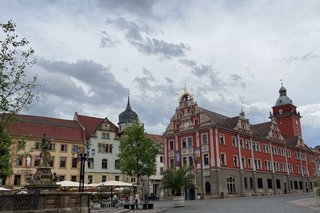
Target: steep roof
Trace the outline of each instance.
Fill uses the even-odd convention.
[[[217,125],[228,128],[228,124],[224,121],[229,118],[229,117],[219,114],[215,112],[210,111],[206,109],[199,107],[198,107],[200,110],[210,118],[210,120],[214,121]]]
[[[159,145],[162,144],[163,144],[163,139],[161,135],[152,134],[146,133],[145,136],[152,139],[152,141],[153,139],[155,143]]]
[[[118,127],[112,123],[112,122],[107,119],[100,118],[88,116],[80,115],[76,112],[75,114],[75,118],[74,119],[78,121],[81,126],[84,127],[85,137],[87,139],[89,139],[99,126],[106,120],[110,124],[110,128],[116,132],[117,134],[118,130]]]
[[[42,138],[45,133],[46,137],[55,140],[81,141],[84,141],[82,128],[80,126],[76,121],[72,120],[59,119],[40,116],[26,115],[17,115],[15,120],[9,125],[7,129],[13,136],[20,137],[27,137]]]
[[[235,116],[237,117],[229,118],[225,119],[225,121],[228,125],[230,128],[234,129],[236,126],[239,120],[239,116]]]
[[[269,130],[270,132],[271,121],[267,122],[266,122],[258,124],[253,125],[253,132],[254,134],[264,138],[268,136]]]

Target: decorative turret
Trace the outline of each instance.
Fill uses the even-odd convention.
[[[289,137],[299,136],[301,135],[301,131],[300,120],[301,117],[299,112],[297,112],[296,107],[297,106],[293,105],[292,101],[287,95],[287,91],[283,84],[282,79],[281,82],[281,86],[279,90],[279,96],[274,107],[272,107],[273,111],[272,115],[270,112],[271,117],[276,119],[276,121],[281,132],[283,134]]]
[[[135,120],[139,120],[138,115],[131,109],[129,95],[128,93],[128,98],[127,105],[125,111],[121,112],[119,115],[119,123],[118,121],[119,129],[119,133],[123,132],[125,128],[135,121]]]
[[[288,104],[293,104],[291,99],[287,96],[287,91],[285,87],[284,88],[283,83],[281,80],[281,88],[279,90],[279,97],[276,102],[275,106],[280,106]]]

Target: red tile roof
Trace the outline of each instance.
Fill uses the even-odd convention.
[[[80,115],[76,112],[74,118],[74,120],[78,121],[81,126],[84,127],[85,133],[85,138],[88,139],[92,136],[98,127],[106,120],[110,124],[110,128],[114,130],[117,134],[118,130],[118,127],[116,126],[110,121],[106,118],[106,119],[101,118],[93,117],[88,116]]]
[[[152,139],[157,144],[162,144],[163,143],[163,139],[161,135],[152,134],[146,133],[145,136]]]
[[[17,115],[16,119],[9,125],[7,129],[13,136],[22,137],[43,138],[43,134],[46,134],[46,137],[55,140],[78,141],[83,141],[83,132],[81,127],[76,121],[45,117],[40,116],[24,115]]]

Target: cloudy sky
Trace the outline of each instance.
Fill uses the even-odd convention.
[[[137,113],[149,133],[162,134],[166,127],[178,104],[178,97],[182,94],[185,83],[199,106],[231,117],[238,116],[241,106],[252,124],[268,121],[269,112],[279,96],[280,79],[282,79],[290,97],[302,115],[303,137],[307,145],[314,146],[320,144],[320,86],[318,82],[320,77],[320,2],[316,0],[284,0],[280,1],[274,0],[215,0],[178,0],[162,1],[140,0],[67,0],[0,0],[0,23],[12,20],[16,23],[17,34],[28,39],[36,52],[38,60],[36,65],[29,71],[28,75],[38,75],[39,81],[43,86],[40,90],[40,100],[27,114],[49,116],[72,120],[74,112],[87,116],[106,117],[117,125],[119,114],[126,108],[127,94],[130,89],[131,106]]]

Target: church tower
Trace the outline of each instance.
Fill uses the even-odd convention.
[[[300,117],[300,112],[297,112],[296,107],[297,106],[293,105],[292,101],[287,95],[287,91],[285,87],[284,88],[283,83],[281,83],[281,87],[279,90],[279,97],[276,102],[275,106],[272,107],[273,111],[273,115],[277,122],[278,128],[280,129],[281,133],[288,137],[295,137],[299,136],[302,137],[302,135],[300,121],[301,115]]]
[[[126,108],[123,112],[119,114],[119,120],[118,124],[119,128],[119,133],[123,133],[123,132],[125,129],[127,127],[135,121],[135,120],[139,120],[138,115],[131,109],[129,96],[128,94],[128,99]]]

